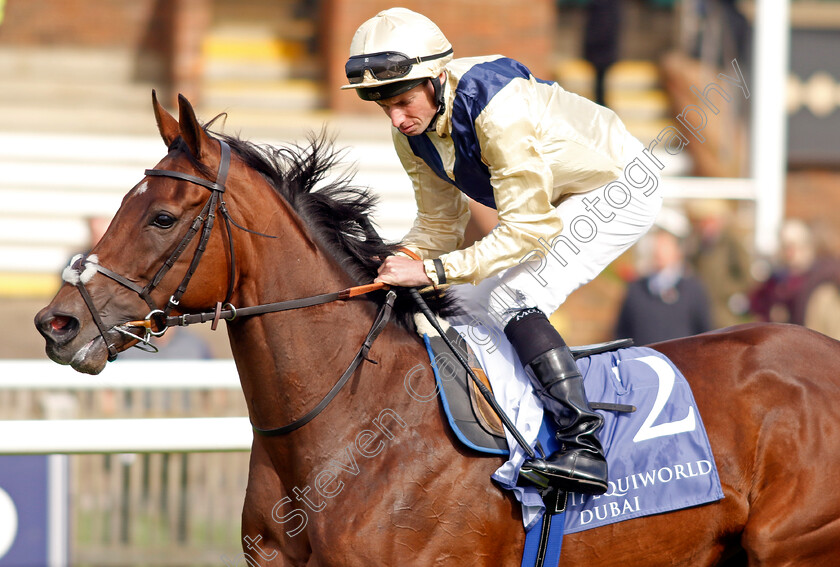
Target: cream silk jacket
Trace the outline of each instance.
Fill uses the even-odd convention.
[[[536,79],[520,62],[497,56],[455,59],[446,67],[445,113],[438,117],[434,130],[411,138],[393,128],[393,141],[401,163],[412,181],[418,210],[413,226],[401,243],[424,259],[426,272],[435,283],[441,282],[431,259],[440,258],[444,267],[446,283],[474,283],[516,264],[532,250],[541,248],[540,239],[548,242],[563,229],[563,221],[555,210],[565,195],[590,191],[618,178],[642,147],[613,112],[554,84]],[[491,233],[468,248],[459,250],[469,215],[467,196],[496,209],[500,223]]]

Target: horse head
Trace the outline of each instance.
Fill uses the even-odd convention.
[[[164,109],[153,92],[153,107],[160,135],[169,149],[169,153],[128,192],[106,233],[88,254],[75,257],[63,274],[65,282],[49,305],[36,314],[35,324],[46,340],[46,352],[53,361],[70,365],[78,371],[96,374],[121,351],[138,343],[144,330],[128,324],[149,317],[149,330],[159,329],[161,317],[205,309],[221,301],[230,301],[236,273],[232,256],[234,249],[227,206],[250,219],[261,207],[236,206],[245,196],[225,193],[225,183],[252,188],[266,182],[249,168],[241,167],[224,142],[209,135],[200,125],[189,101],[180,95],[178,121]]]

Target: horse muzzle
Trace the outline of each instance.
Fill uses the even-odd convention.
[[[90,374],[97,374],[103,370],[108,360],[108,349],[102,336],[91,326],[83,325],[79,317],[48,306],[39,312],[35,318],[35,326],[46,341],[45,351],[48,357],[55,362],[64,365],[69,365],[77,371]],[[119,340],[120,336],[114,336],[114,340]]]

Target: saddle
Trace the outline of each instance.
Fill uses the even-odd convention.
[[[477,386],[470,378],[467,372],[458,362],[443,339],[421,316],[416,319],[417,331],[424,340],[435,374],[437,385],[444,411],[456,436],[466,446],[486,454],[505,455],[509,453],[502,422],[481,394]],[[438,320],[449,341],[459,352],[482,383],[492,392],[492,388],[485,372],[472,349],[464,338],[444,320]],[[569,348],[577,359],[632,346],[632,339],[621,339],[607,342]],[[593,409],[619,410],[628,411],[613,404],[589,403]]]

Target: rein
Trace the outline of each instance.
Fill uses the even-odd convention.
[[[237,308],[229,303],[234,290],[235,276],[235,254],[231,232],[231,224],[250,233],[275,238],[240,226],[231,217],[222,198],[230,164],[230,147],[224,140],[218,140],[221,148],[221,158],[215,182],[174,170],[145,169],[145,175],[175,178],[202,186],[210,190],[210,197],[176,248],[145,287],[141,287],[127,278],[100,265],[95,255],[77,255],[64,271],[61,278],[78,289],[108,350],[108,361],[116,360],[118,353],[116,348],[108,339],[108,333],[113,329],[138,341],[147,347],[157,350],[150,342],[150,336],[162,336],[169,326],[181,326],[212,321],[214,331],[220,319],[231,321],[238,316],[249,316],[284,311],[351,299],[371,292],[388,288],[388,284],[376,283],[347,288],[340,291],[273,303]],[[172,309],[178,306],[206,248],[214,223],[217,209],[226,223],[231,261],[227,293],[224,301],[217,303],[214,311],[170,316]],[[100,273],[138,294],[144,300],[151,310],[144,320],[132,321],[110,328],[105,326],[85,285],[96,273]],[[381,306],[367,335],[352,361],[333,387],[315,407],[300,418],[282,427],[262,429],[252,425],[255,432],[267,436],[285,435],[303,426],[320,414],[345,385],[362,361],[367,360],[374,363],[367,355],[373,343],[389,321],[396,296],[395,291],[388,291],[385,301]],[[150,295],[200,230],[201,236],[185,276],[162,310],[157,308]],[[145,328],[145,335],[141,337],[127,330],[134,327]]]
[[[223,306],[220,301],[215,310],[211,311],[167,317],[164,321],[165,327],[178,326],[186,326],[199,323],[212,322],[214,331],[219,320],[233,321],[237,316],[247,316],[278,312],[290,310],[350,299],[375,291],[389,288],[386,284],[375,283],[347,288],[341,291],[272,303],[240,308],[235,307],[228,302]],[[142,321],[130,321],[127,325],[140,327],[151,328],[153,322],[148,318]]]
[[[319,403],[302,417],[284,426],[268,429],[262,429],[252,424],[253,430],[262,436],[281,436],[292,432],[305,425],[323,411],[346,384],[363,360],[376,364],[377,362],[366,357],[374,341],[388,323],[396,296],[394,290],[389,290],[386,296],[386,300],[381,307],[362,345],[348,367],[335,384]]]

